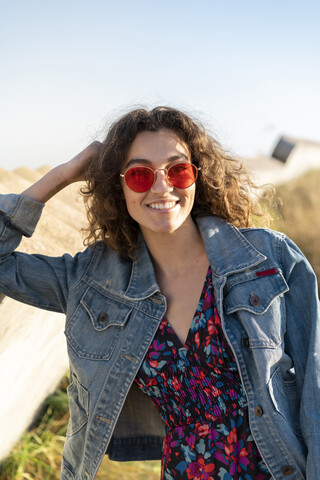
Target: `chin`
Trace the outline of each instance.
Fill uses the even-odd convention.
[[[169,235],[174,233],[183,225],[177,224],[174,225],[170,224],[165,224],[167,225],[161,224],[163,225],[140,225],[142,232],[145,230],[152,232],[156,234],[167,234]]]

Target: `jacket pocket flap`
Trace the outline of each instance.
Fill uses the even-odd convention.
[[[131,311],[132,311],[132,307],[122,303],[113,300],[90,287],[83,296],[80,303],[87,312],[91,320],[93,326],[96,331],[103,331],[112,326],[119,327],[124,326]]]
[[[274,299],[289,290],[289,288],[281,273],[277,271],[278,272],[269,276],[257,276],[256,274],[238,283],[234,283],[232,287],[227,292],[224,303],[224,307],[227,315],[239,310],[245,310],[258,315],[265,313]]]

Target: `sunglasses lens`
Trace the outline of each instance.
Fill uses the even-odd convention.
[[[180,163],[172,166],[168,169],[168,176],[169,180],[174,187],[184,189],[190,187],[196,181],[197,175],[197,171],[196,167],[192,164],[188,163]]]
[[[168,168],[167,173],[167,177],[170,183],[176,188],[185,189],[194,184],[197,178],[197,169],[193,164],[187,163],[177,163]],[[154,170],[148,167],[138,166],[129,169],[125,174],[125,180],[128,187],[135,192],[140,193],[148,191],[152,186],[154,182],[154,177],[155,173]]]
[[[144,167],[133,167],[128,170],[125,175],[125,180],[128,187],[135,192],[140,193],[145,192],[151,188],[153,184],[154,178],[154,173],[152,169]]]

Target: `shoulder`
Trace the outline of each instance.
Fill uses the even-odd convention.
[[[112,286],[116,290],[125,291],[131,274],[132,266],[132,261],[122,256],[113,249],[109,247],[102,241],[98,241],[95,245],[87,247],[83,252],[79,254],[79,261],[83,263],[84,279],[89,283],[95,282],[94,283],[103,287],[107,285]]]
[[[287,238],[283,233],[265,228],[238,228],[234,225],[216,216],[204,216],[196,218],[203,240],[213,247],[217,251],[221,254],[225,251],[229,254],[236,252],[236,256],[243,256],[247,253],[254,255],[254,251],[258,254],[268,257],[271,255],[279,259],[281,255],[282,244],[286,242]]]
[[[312,267],[299,247],[287,236],[281,232],[265,228],[241,228],[239,230],[254,247],[269,258],[273,258],[280,266],[284,274],[288,277],[297,266],[299,265],[313,273]]]
[[[276,255],[280,254],[279,249],[281,250],[283,244],[289,240],[287,236],[284,233],[266,228],[240,228],[239,231],[246,239],[250,243],[256,248],[263,254],[265,249],[271,249]]]
[[[113,249],[108,246],[102,241],[97,241],[95,244],[87,246],[83,251],[78,253],[75,258],[87,262],[90,267],[94,269],[102,265],[102,267],[114,265],[115,269],[121,265],[126,264],[131,264],[131,260],[125,258]]]

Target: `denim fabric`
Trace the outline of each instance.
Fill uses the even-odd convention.
[[[148,251],[143,241],[133,262],[125,259],[101,243],[74,256],[66,255],[56,258],[15,252],[23,235],[31,236],[44,206],[24,196],[12,195],[0,196],[0,290],[6,295],[34,306],[66,313],[66,335],[70,364],[71,383],[68,389],[71,414],[63,456],[61,479],[93,480],[105,453],[117,460],[160,459],[163,424],[149,398],[143,395],[133,381],[166,309],[166,301],[157,284]],[[283,234],[263,229],[238,229],[216,217],[208,216],[196,218],[213,272],[213,282],[217,306],[225,334],[235,355],[248,401],[252,434],[269,469],[276,480],[318,480],[320,473],[320,405],[319,306],[315,276],[308,262],[298,248]]]

